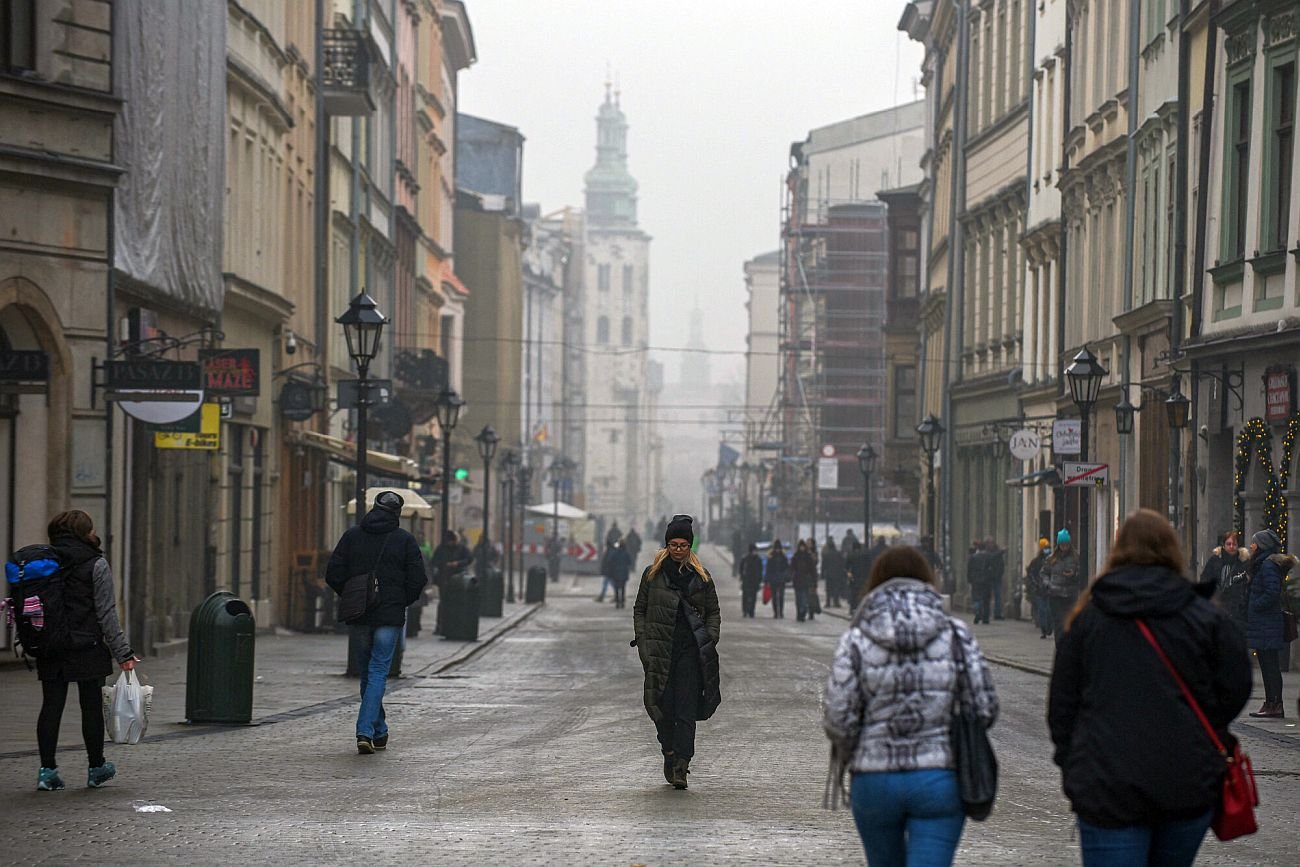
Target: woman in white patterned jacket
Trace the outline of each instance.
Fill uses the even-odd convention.
[[[966,701],[988,727],[997,719],[998,701],[987,665],[967,625],[946,615],[927,560],[918,550],[900,545],[884,551],[873,564],[865,598],[852,625],[839,642],[826,689],[824,728],[852,773],[851,809],[871,867],[952,865],[965,819],[958,789],[949,736],[957,681],[954,641],[960,641],[971,683]]]

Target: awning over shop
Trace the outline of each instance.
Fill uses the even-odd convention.
[[[1028,487],[1045,484],[1055,487],[1060,487],[1062,481],[1058,471],[1054,466],[1049,468],[1006,480],[1005,485],[1019,487]]]
[[[415,481],[421,478],[418,464],[412,459],[368,449],[367,460],[369,469],[378,474]],[[303,445],[327,452],[331,459],[349,466],[355,466],[356,452],[355,446],[342,439],[313,431],[301,431],[296,435]]]
[[[543,503],[527,507],[526,511],[531,514],[549,517],[557,515],[561,518],[569,520],[584,520],[590,517],[588,513],[569,504],[561,502],[557,505],[553,503]]]
[[[424,518],[431,518],[434,513],[433,507],[417,492],[409,488],[385,487],[368,487],[365,492],[365,497],[367,509],[372,505],[379,494],[385,491],[391,491],[402,497],[404,502],[401,517],[409,517],[416,516]],[[354,497],[346,505],[346,514],[355,515],[356,501]]]

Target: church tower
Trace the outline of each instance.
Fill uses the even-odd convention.
[[[660,507],[661,473],[657,456],[658,437],[655,424],[662,381],[649,373],[649,237],[637,224],[637,183],[628,169],[628,125],[617,90],[606,82],[603,102],[597,112],[596,164],[586,173],[581,255],[583,285],[571,302],[568,323],[569,343],[582,348],[575,356],[574,373],[569,379],[572,399],[590,409],[573,412],[575,424],[564,438],[577,464],[584,509],[607,521],[617,520],[622,527],[640,526]]]
[[[628,170],[627,135],[628,125],[620,104],[620,94],[607,82],[605,88],[605,98],[597,113],[597,134],[596,163],[585,175],[586,214],[592,225],[635,227],[637,223],[636,204],[637,183]]]

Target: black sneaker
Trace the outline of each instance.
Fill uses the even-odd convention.
[[[358,753],[364,755],[374,754],[375,750],[375,745],[370,737],[362,736],[357,736],[356,741]]]
[[[386,750],[389,738],[388,734],[383,735],[372,739],[372,744],[375,751],[381,751]]]

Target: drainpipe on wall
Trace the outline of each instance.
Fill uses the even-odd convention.
[[[1062,189],[1062,215],[1059,231],[1057,272],[1058,282],[1057,300],[1058,306],[1058,319],[1050,326],[1056,328],[1058,357],[1047,359],[1053,368],[1058,390],[1058,397],[1063,394],[1064,381],[1060,364],[1060,354],[1065,348],[1065,324],[1068,274],[1068,218],[1064,212],[1064,189]],[[1065,36],[1062,67],[1064,76],[1062,84],[1062,147],[1058,177],[1064,179],[1069,171],[1068,148],[1066,143],[1070,130],[1072,87],[1072,28],[1073,20],[1068,2],[1065,7]],[[1057,486],[1053,494],[1053,514],[1057,530],[1060,526],[1065,503],[1063,487]]]
[[[1123,303],[1122,310],[1126,312],[1134,308],[1134,288],[1136,196],[1138,114],[1140,110],[1139,89],[1140,85],[1141,25],[1141,3],[1130,3],[1129,38],[1128,111],[1126,154],[1126,188],[1124,246]],[[1119,519],[1126,517],[1129,485],[1130,436],[1119,436],[1120,466],[1116,483],[1119,487]],[[1132,344],[1131,335],[1125,334],[1122,341],[1122,395],[1127,396],[1131,378],[1130,372]]]
[[[968,63],[969,9],[973,0],[958,5],[957,45],[958,49],[954,99],[952,175],[949,222],[949,253],[946,291],[942,404],[941,414],[948,428],[948,435],[943,438],[941,453],[940,499],[942,504],[942,519],[939,531],[942,541],[942,553],[951,568],[952,559],[951,530],[952,470],[956,429],[952,412],[951,389],[954,359],[960,359],[962,348],[961,333],[955,333],[955,326],[963,320],[956,312],[961,296],[955,285],[964,273],[964,234],[958,211],[965,201],[965,158],[964,151],[966,136]]]

